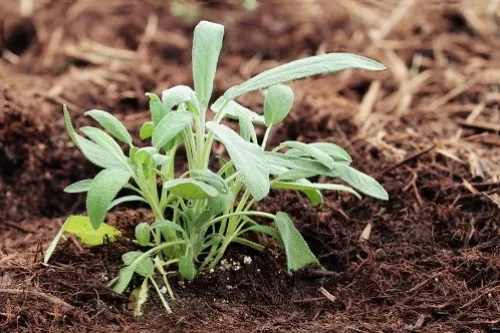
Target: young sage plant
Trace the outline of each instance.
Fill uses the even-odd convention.
[[[69,218],[47,252],[46,263],[63,232],[72,232],[84,241],[86,236],[101,229],[101,236],[114,237],[117,233],[104,223],[107,212],[116,206],[126,202],[139,201],[149,205],[155,217],[154,224],[141,223],[136,226],[135,237],[140,249],[123,254],[123,267],[114,281],[113,290],[118,293],[125,292],[135,274],[144,280],[133,292],[138,314],[147,297],[148,285],[153,285],[168,312],[170,308],[154,276],[158,272],[170,298],[175,298],[167,278],[167,271],[177,270],[182,278],[191,280],[201,271],[212,269],[217,265],[231,243],[239,243],[262,251],[263,246],[244,237],[247,232],[260,232],[272,237],[282,245],[286,256],[288,272],[292,272],[309,265],[320,265],[317,260],[287,214],[282,212],[273,214],[252,209],[254,203],[265,198],[272,189],[297,190],[303,193],[313,205],[321,205],[323,190],[348,192],[359,198],[361,193],[383,200],[389,199],[387,193],[376,180],[350,167],[351,158],[345,150],[331,142],[305,143],[294,141],[286,141],[271,149],[266,148],[271,130],[286,117],[292,107],[294,96],[293,91],[282,83],[310,76],[355,68],[369,70],[384,70],[384,66],[377,62],[357,55],[341,53],[324,54],[294,61],[266,71],[228,90],[209,107],[215,116],[208,122],[206,116],[212,94],[214,78],[224,33],[223,25],[203,21],[195,27],[192,56],[194,90],[186,86],[176,86],[163,91],[161,98],[149,92],[151,121],[144,123],[140,130],[140,138],[150,144],[140,148],[134,145],[129,132],[115,117],[104,111],[94,110],[84,113],[98,122],[104,130],[94,127],[83,127],[79,129],[83,136],[73,129],[67,109],[63,109],[68,134],[87,159],[103,169],[95,178],[82,180],[69,186],[64,191],[74,193],[87,192],[87,217]],[[262,115],[245,108],[236,101],[240,95],[267,88]],[[214,142],[223,143],[229,156],[228,160],[219,156],[220,167],[214,171],[208,167]],[[182,145],[186,153],[188,169],[182,173],[175,169],[175,159]],[[316,183],[308,180],[317,176],[324,176],[341,180],[344,184]],[[225,117],[239,122],[239,133],[222,123]],[[256,136],[255,126],[265,126],[265,134],[262,141]],[[132,194],[115,198],[123,188]],[[270,224],[259,224],[262,219],[270,220]],[[119,143],[128,147],[125,155]],[[66,223],[73,228],[68,231]]]

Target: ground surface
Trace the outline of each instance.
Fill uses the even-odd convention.
[[[498,26],[500,7],[488,1],[400,1],[357,0],[353,1],[265,1],[254,11],[246,11],[238,1],[210,3],[187,8],[186,17],[179,17],[179,8],[156,0],[60,1],[38,0],[33,10],[25,6],[23,18],[16,0],[0,5],[0,46],[4,55],[0,63],[0,330],[7,332],[55,331],[244,332],[500,332],[500,235],[498,193],[500,181],[500,91],[500,30]],[[269,67],[295,58],[331,51],[355,52],[382,61],[389,69],[382,73],[349,72],[292,83],[297,98],[290,117],[272,136],[273,143],[286,139],[332,141],[345,147],[354,158],[354,166],[378,179],[390,193],[389,202],[327,194],[323,208],[311,208],[296,192],[274,193],[257,207],[265,211],[283,210],[290,214],[329,273],[307,272],[290,277],[283,272],[283,259],[276,246],[262,254],[235,247],[228,256],[239,262],[247,254],[254,261],[243,269],[202,276],[184,287],[175,287],[180,301],[174,305],[176,314],[168,317],[153,297],[142,319],[131,318],[127,297],[112,295],[106,285],[119,269],[120,255],[132,246],[125,241],[94,249],[82,248],[76,241],[65,243],[48,268],[39,264],[42,253],[68,214],[84,212],[84,198],[63,193],[62,189],[74,181],[94,175],[96,171],[71,144],[63,128],[60,105],[66,102],[78,125],[89,123],[82,115],[84,111],[96,107],[114,112],[134,134],[147,116],[146,91],[157,92],[177,84],[191,84],[190,47],[192,29],[200,18],[221,22],[226,26],[225,44],[215,85],[215,95]],[[109,216],[109,221],[127,231],[137,222],[150,219],[149,211],[124,208]],[[256,93],[239,101],[257,111],[262,109],[262,94]],[[369,239],[360,242],[360,235],[367,226],[372,227]]]

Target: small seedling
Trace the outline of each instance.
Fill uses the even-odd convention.
[[[68,134],[75,144],[90,161],[104,169],[92,179],[81,180],[64,190],[72,193],[87,192],[88,220],[79,221],[114,237],[115,231],[110,229],[102,230],[107,211],[120,204],[132,201],[144,202],[151,208],[156,220],[153,224],[139,223],[135,230],[136,241],[143,251],[134,251],[123,254],[124,265],[113,285],[114,292],[121,293],[126,290],[135,274],[145,279],[131,294],[136,298],[134,313],[140,315],[140,307],[147,299],[148,283],[153,285],[168,312],[170,307],[161,290],[166,291],[173,300],[174,295],[167,279],[167,271],[175,268],[183,279],[191,280],[201,271],[210,271],[219,263],[229,245],[234,242],[259,250],[265,247],[244,237],[247,232],[261,232],[276,239],[283,247],[286,255],[288,272],[292,272],[309,265],[320,265],[317,260],[287,214],[280,212],[273,214],[252,209],[254,202],[264,199],[271,189],[299,190],[315,205],[322,204],[322,190],[343,191],[360,197],[359,192],[383,200],[389,199],[387,193],[376,180],[350,167],[351,157],[344,149],[330,142],[308,143],[287,140],[271,150],[266,149],[270,131],[286,117],[292,107],[294,96],[292,90],[283,83],[309,76],[355,68],[370,70],[383,70],[384,66],[377,62],[361,56],[341,53],[320,55],[294,61],[264,72],[226,91],[210,108],[215,113],[212,121],[205,120],[212,92],[214,78],[224,32],[224,26],[204,21],[198,24],[194,32],[193,59],[194,91],[186,86],[176,86],[163,91],[161,98],[149,93],[151,120],[143,124],[140,130],[140,138],[151,143],[143,148],[135,147],[126,127],[106,111],[94,110],[84,113],[97,121],[107,132],[94,127],[79,128],[84,137],[74,131],[67,109],[63,109]],[[267,89],[262,116],[235,102],[236,97],[260,89]],[[224,144],[230,159],[218,156],[220,167],[214,171],[208,168],[214,141]],[[176,156],[182,144],[187,156],[188,170],[180,175],[174,168]],[[71,224],[65,224],[47,253],[45,263],[49,258],[63,232],[83,233],[89,230],[75,230],[72,220]],[[315,183],[308,180],[316,175],[340,179],[346,184]],[[225,117],[239,121],[239,134],[221,122]],[[254,125],[266,127],[264,138],[259,143]],[[260,219],[268,219],[275,224],[265,226],[259,223]],[[127,189],[131,194],[116,198],[121,189]],[[154,276],[157,271],[164,285],[161,289]],[[128,146],[128,154],[124,153],[116,140]]]

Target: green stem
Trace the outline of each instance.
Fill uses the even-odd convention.
[[[162,302],[162,303],[166,310],[168,314],[172,314],[173,313],[168,303],[165,299],[163,295],[154,278],[150,277],[150,280],[154,286]]]
[[[202,226],[204,227],[208,227],[229,217],[236,216],[257,216],[275,220],[275,215],[268,213],[257,211],[244,211],[242,212],[238,212],[226,214],[213,219]]]
[[[263,148],[261,149],[265,150],[266,145],[272,128],[272,125],[268,126],[270,127],[267,127],[262,143],[261,147]]]

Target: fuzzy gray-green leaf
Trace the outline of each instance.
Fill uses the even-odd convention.
[[[274,85],[269,88],[266,95],[264,103],[264,113],[265,123],[267,127],[275,125],[284,120],[290,111],[293,104],[294,99],[294,95],[293,91],[289,87],[282,85]]]
[[[123,124],[115,117],[109,113],[101,110],[91,110],[86,112],[85,111],[85,116],[90,116],[94,119],[105,129],[109,132],[115,137],[121,141],[130,145],[132,144],[132,139],[129,133]]]
[[[154,122],[146,122],[141,126],[139,135],[140,135],[141,140],[144,140],[150,138],[153,134],[155,127],[153,123]]]
[[[192,59],[193,75],[196,94],[203,108],[206,108],[210,99],[219,56],[222,46],[224,31],[224,26],[206,21],[201,21],[195,28],[193,40]]]
[[[94,179],[88,191],[86,205],[91,224],[96,230],[101,224],[105,218],[109,205],[116,196],[122,187],[127,183],[131,176],[130,172],[120,169],[104,169]]]
[[[205,183],[192,178],[181,178],[168,181],[165,183],[164,187],[169,190],[173,194],[183,198],[195,200],[202,199],[207,199],[211,197],[215,197],[218,193],[217,189],[212,186]]]
[[[189,104],[191,111],[193,107],[196,115],[200,109],[199,101],[194,92],[189,86],[180,85],[168,89],[162,92],[162,101],[165,108],[169,111],[175,106],[184,103]]]
[[[98,145],[105,150],[115,156],[118,160],[122,161],[122,163],[126,164],[126,158],[121,148],[115,140],[109,135],[103,131],[97,128],[89,126],[79,128],[83,133]]]
[[[294,148],[302,151],[304,156],[309,156],[313,158],[322,164],[329,168],[333,167],[334,163],[333,159],[326,153],[312,145],[309,145],[305,143],[296,141],[286,141],[280,144],[280,146]]]
[[[124,168],[124,163],[113,154],[103,148],[97,144],[87,139],[75,134],[75,138],[78,143],[78,146],[83,154],[88,160],[94,164],[103,168]]]
[[[140,246],[146,246],[150,243],[151,235],[151,228],[148,223],[144,222],[143,222],[135,226],[135,237],[137,241]]]
[[[320,265],[316,257],[312,252],[300,233],[295,227],[291,219],[284,213],[280,212],[276,214],[275,222],[282,240],[286,255],[288,272],[296,271],[309,265]]]
[[[79,181],[78,181],[68,186],[64,189],[64,192],[69,193],[80,193],[87,192],[89,188],[92,181],[92,179],[84,179]]]
[[[152,143],[154,147],[161,148],[163,147],[172,140],[188,126],[190,126],[193,120],[193,116],[190,112],[186,111],[177,111],[175,112],[170,112],[163,118],[155,129],[152,136]]]
[[[169,110],[165,107],[158,96],[152,93],[146,93],[146,94],[150,99],[149,105],[151,114],[152,122],[155,126],[156,125],[162,120],[164,116],[166,116]]]
[[[238,113],[243,113],[247,115],[254,124],[263,125],[265,124],[264,116],[256,113],[236,102],[232,100],[228,100],[221,96],[215,103],[211,105],[211,110],[216,113],[223,111],[224,115],[231,119],[239,119]],[[223,110],[221,108],[226,105]]]
[[[250,192],[255,200],[262,200],[269,192],[270,187],[268,166],[265,159],[264,152],[259,146],[248,142],[241,138],[238,134],[228,127],[214,122],[210,122],[206,124],[208,129],[212,130],[225,146],[243,182]]]
[[[224,95],[226,99],[233,99],[243,94],[260,89],[266,88],[278,84],[315,75],[326,73],[331,73],[354,68],[369,70],[384,70],[385,66],[374,60],[358,55],[343,53],[330,53],[319,55],[293,61],[263,72],[255,76],[241,84],[233,87],[226,91]]]

